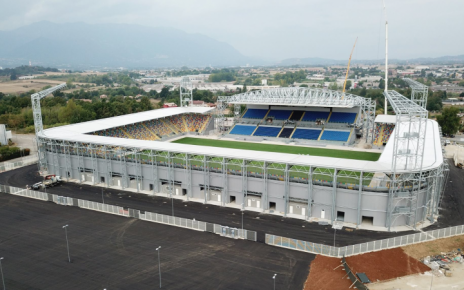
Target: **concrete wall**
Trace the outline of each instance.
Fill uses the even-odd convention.
[[[267,180],[267,192],[264,191],[264,180],[259,178],[247,177],[247,185],[243,187],[241,175],[237,175],[217,173],[208,173],[206,183],[203,171],[191,170],[190,174],[191,186],[188,185],[188,177],[189,171],[181,168],[173,169],[175,184],[173,190],[174,195],[192,198],[205,203],[205,184],[209,183],[210,189],[206,191],[206,202],[215,202],[225,206],[245,204],[248,209],[272,210],[274,212],[299,216],[303,218],[310,213],[310,217],[332,220],[337,218],[337,213],[344,216],[344,221],[349,223],[358,224],[362,221],[363,217],[372,218],[373,225],[382,227],[386,225],[388,198],[388,192],[371,192],[330,187],[326,186],[313,185],[310,192],[308,184],[289,182],[289,197],[285,197],[285,182],[276,180]],[[145,164],[139,165],[138,171],[135,163],[123,163],[114,160],[108,161],[101,159],[96,160],[97,169],[95,173],[90,172],[94,163],[89,157],[84,157],[79,161],[77,156],[70,156],[67,163],[65,156],[61,154],[58,155],[59,168],[55,167],[53,154],[48,153],[49,171],[56,174],[66,177],[69,171],[70,178],[90,183],[101,184],[103,176],[106,185],[124,188],[131,188],[139,191],[170,194],[168,186],[168,167]],[[418,221],[422,219],[423,211],[421,207],[425,204],[426,196],[426,189],[419,192],[417,203],[418,207],[417,216]],[[403,216],[392,218],[392,226],[404,225],[409,221]],[[394,201],[395,206],[406,206],[408,201],[399,199]],[[83,165],[85,173],[77,169]],[[313,202],[308,208],[308,199]],[[124,177],[124,166],[127,175]],[[245,188],[248,194],[242,193]],[[112,175],[108,172],[111,168]],[[334,197],[336,202],[333,207]],[[225,183],[229,186],[224,188]]]

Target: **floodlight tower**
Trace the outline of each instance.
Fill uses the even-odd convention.
[[[189,78],[189,77],[184,76],[181,81],[180,84],[179,90],[180,92],[180,107],[188,106],[188,102],[191,101],[193,101],[193,95],[192,88],[193,86]]]
[[[42,168],[45,163],[45,157],[44,150],[43,146],[40,146],[39,139],[40,136],[43,135],[43,125],[41,111],[40,101],[47,96],[66,87],[66,83],[64,83],[47,89],[31,95],[33,114],[36,138],[38,152],[39,162],[39,169]]]
[[[409,85],[412,90],[411,96],[411,100],[412,100],[420,106],[425,109],[426,109],[428,93],[428,88],[427,86],[409,78],[404,78],[404,81]]]

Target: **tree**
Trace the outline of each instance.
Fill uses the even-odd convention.
[[[464,97],[464,92],[463,92],[458,96],[460,97]]]
[[[440,97],[436,96],[430,96],[427,101],[427,105],[426,109],[429,111],[440,111],[442,108],[442,100]]]
[[[307,89],[308,85],[306,84],[301,84],[300,87],[306,87]]]
[[[10,76],[10,80],[16,80],[17,79],[17,75],[15,70],[12,70]]]
[[[244,85],[243,86],[242,92],[245,93],[247,92],[247,89],[246,84]]]
[[[152,78],[149,82],[149,84],[154,84],[155,82],[154,78],[153,80]]]
[[[169,95],[169,88],[165,87],[163,87],[160,93],[160,98],[164,99],[168,97]]]
[[[351,88],[352,84],[350,80],[347,80],[345,87],[345,90],[349,90]]]
[[[379,89],[385,89],[385,80],[383,79],[381,79],[379,83]]]
[[[337,90],[338,88],[338,86],[336,82],[332,83],[329,87],[330,90]]]
[[[442,112],[442,114],[437,116],[437,120],[439,124],[442,128],[442,132],[446,134],[454,134],[458,131],[460,123],[460,117],[458,116],[459,110],[457,107],[446,107]]]

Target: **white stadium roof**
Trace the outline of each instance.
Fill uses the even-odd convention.
[[[381,123],[396,124],[396,115],[385,115],[381,114],[383,115],[377,115],[375,119],[375,123]]]
[[[293,165],[312,166],[328,168],[334,168],[348,170],[372,172],[391,172],[393,145],[394,133],[391,137],[378,161],[366,161],[326,157],[255,151],[182,144],[159,141],[150,141],[99,136],[84,134],[90,132],[169,116],[184,113],[206,113],[213,109],[205,107],[179,107],[162,109],[98,120],[48,129],[44,130],[43,137],[56,140],[62,140],[72,142],[91,143],[110,146],[117,146],[145,150],[143,149],[163,151],[222,157],[233,159],[241,159],[261,161],[272,163],[288,163]],[[438,126],[434,120],[428,120],[425,145],[423,169],[435,168],[443,162]]]

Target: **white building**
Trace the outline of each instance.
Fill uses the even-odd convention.
[[[37,77],[34,76],[22,76],[17,78],[20,80],[33,79]]]

